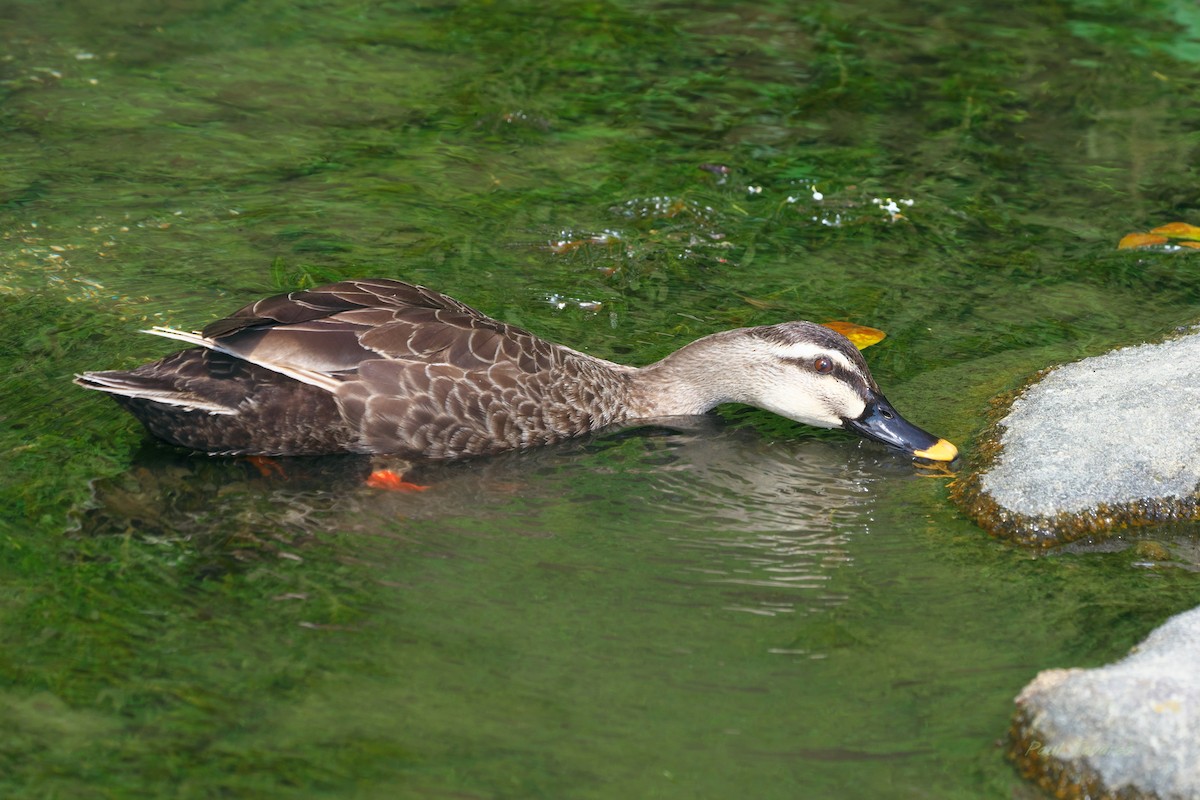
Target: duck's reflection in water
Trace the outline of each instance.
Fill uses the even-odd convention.
[[[725,608],[769,615],[826,607],[844,598],[827,587],[835,570],[851,561],[846,542],[868,528],[875,486],[881,477],[901,478],[913,471],[907,460],[852,440],[772,442],[751,430],[715,425],[699,432],[635,432],[470,462],[421,465],[406,475],[427,490],[402,493],[367,488],[365,478],[376,464],[364,458],[287,459],[267,465],[186,455],[153,444],[137,455],[128,473],[96,483],[94,505],[80,515],[83,534],[119,534],[180,543],[209,555],[208,572],[267,554],[300,553],[308,541],[348,534],[386,540],[402,557],[405,543],[452,553],[460,539],[548,538],[591,535],[619,538],[632,557],[654,562],[659,580],[706,585],[710,601],[715,586]],[[447,522],[448,535],[436,523]]]
[[[774,444],[749,432],[729,431],[719,436],[679,437],[671,449],[672,461],[645,472],[646,500],[670,521],[667,534],[678,552],[678,569],[698,582],[721,585],[727,609],[763,615],[774,615],[839,604],[846,597],[829,586],[835,570],[853,560],[846,543],[868,527],[873,497],[872,488],[890,456],[868,445],[861,448],[852,443],[814,441]]]

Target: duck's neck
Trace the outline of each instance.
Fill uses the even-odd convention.
[[[631,375],[630,392],[627,404],[630,420],[705,413],[720,403],[740,401],[744,383],[737,377],[739,360],[730,330],[697,340],[657,362],[633,371]]]

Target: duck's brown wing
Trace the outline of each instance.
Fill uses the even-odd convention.
[[[619,368],[539,338],[522,329],[491,318],[447,296],[419,286],[381,279],[346,281],[260,300],[207,327],[202,334],[222,351],[304,381],[333,393],[346,423],[360,435],[348,450],[432,458],[451,458],[492,453],[550,443],[612,423],[627,383]]]
[[[519,328],[491,318],[457,300],[424,287],[387,279],[345,281],[259,300],[204,328],[203,336],[219,344],[222,350],[267,365],[278,363],[332,375],[353,373],[362,362],[378,358],[452,364],[465,369],[485,368],[499,361],[512,361],[522,369],[533,372],[550,367],[558,348]]]
[[[247,305],[225,318],[212,323],[204,329],[203,336],[219,338],[243,329],[302,323],[330,317],[342,312],[366,309],[391,309],[420,308],[453,311],[485,320],[491,319],[453,298],[427,288],[391,279],[359,279],[332,283],[309,290],[299,290],[266,298]]]

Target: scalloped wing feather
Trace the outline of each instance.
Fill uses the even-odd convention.
[[[361,361],[378,358],[417,360],[428,363],[451,363],[467,369],[484,367],[501,359],[515,360],[528,372],[551,368],[559,348],[516,327],[493,319],[449,297],[431,290],[395,281],[347,281],[316,289],[260,300],[205,328],[203,335],[217,343],[222,350],[266,364],[274,362],[330,373],[353,371]]]

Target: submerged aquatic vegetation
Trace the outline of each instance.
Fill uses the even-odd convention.
[[[944,487],[893,472],[835,432],[811,432],[741,408],[717,435],[641,434],[503,464],[471,464],[417,483],[452,487],[401,495],[326,476],[315,485],[230,462],[143,451],[137,424],[69,384],[71,375],[98,362],[126,367],[163,355],[162,345],[134,331],[155,324],[200,325],[220,310],[270,292],[380,274],[443,288],[503,319],[622,362],[646,363],[704,332],[796,318],[866,321],[889,334],[866,355],[897,404],[960,441],[979,431],[986,399],[1042,367],[1196,321],[1200,306],[1200,260],[1113,247],[1114,234],[1196,216],[1194,89],[1192,10],[1165,0],[1133,14],[1103,1],[1031,7],[767,2],[734,5],[618,2],[296,3],[66,4],[47,15],[43,4],[18,0],[0,8],[0,382],[0,560],[4,742],[0,744],[0,794],[10,797],[423,794],[532,795],[835,794],[849,773],[864,795],[1002,796],[1021,790],[994,747],[1023,677],[1013,665],[1119,651],[1196,593],[1189,572],[1163,567],[1148,575],[1136,553],[1033,560],[991,541],[947,505]]]

